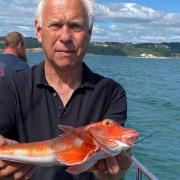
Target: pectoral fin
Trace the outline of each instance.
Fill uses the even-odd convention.
[[[80,164],[91,158],[95,153],[97,148],[95,144],[87,142],[85,142],[77,137],[75,137],[72,143],[71,141],[70,143],[64,151],[57,152],[56,155],[57,160],[62,164],[69,165],[73,165]]]
[[[76,165],[71,166],[66,169],[67,172],[73,174],[79,174],[84,172],[90,169],[96,162],[97,161],[88,161],[82,164]]]

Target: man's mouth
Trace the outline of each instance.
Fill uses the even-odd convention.
[[[60,52],[70,54],[75,53],[75,51],[73,50],[59,49],[61,50],[56,50],[56,52]]]

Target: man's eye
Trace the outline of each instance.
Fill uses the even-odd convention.
[[[60,29],[61,27],[61,25],[59,24],[51,24],[50,26],[49,24],[49,28],[50,28],[55,31]]]
[[[78,24],[70,24],[69,27],[72,31],[78,32],[83,30],[83,26]]]

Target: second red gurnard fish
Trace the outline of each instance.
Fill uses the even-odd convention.
[[[56,138],[39,142],[27,143],[13,144],[5,146],[0,146],[0,159],[8,161],[12,161],[16,162],[25,163],[41,166],[47,166],[62,165],[69,166],[66,171],[72,174],[78,174],[83,172],[87,170],[93,166],[98,160],[103,159],[110,157],[115,156],[123,151],[128,149],[132,147],[137,140],[139,136],[137,131],[127,128],[122,127],[117,123],[110,119],[105,119],[105,120],[82,127],[78,128],[63,125],[59,125],[59,128],[65,132],[63,134]]]

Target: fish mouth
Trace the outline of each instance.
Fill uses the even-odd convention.
[[[139,133],[138,135],[137,130],[136,132],[135,130],[131,132],[122,136],[121,138],[123,142],[130,146],[133,146],[137,141],[139,137]]]

